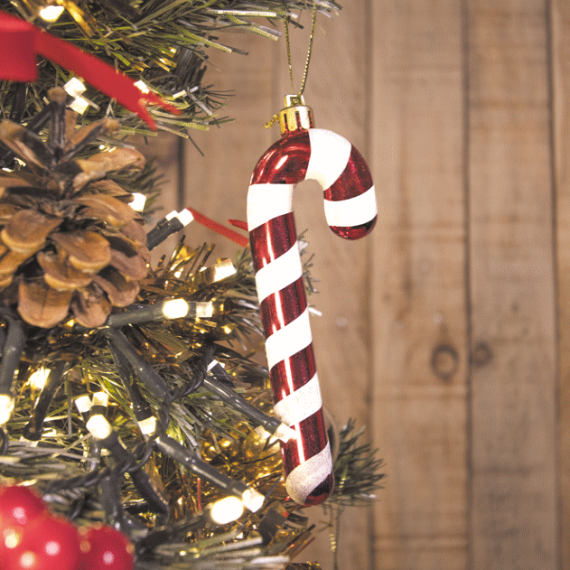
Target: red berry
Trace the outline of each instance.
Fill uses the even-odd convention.
[[[132,570],[134,563],[134,548],[131,542],[119,531],[109,526],[96,526],[87,530],[84,534],[81,546],[82,554],[82,561],[81,570]]]
[[[0,559],[4,559],[4,554],[8,548],[13,548],[21,542],[25,529],[46,511],[46,507],[42,499],[33,492],[30,488],[13,485],[9,486],[0,487]],[[4,564],[1,564],[2,568],[6,568]]]
[[[80,544],[78,531],[74,525],[63,519],[46,514],[36,519],[26,527],[19,543],[12,548],[6,548],[4,555],[5,560],[4,569],[9,570],[75,570],[78,565],[80,554]]]
[[[29,488],[20,486],[8,486],[0,487],[0,527],[18,525],[22,526],[27,524],[36,518],[46,510],[46,506],[42,499]]]

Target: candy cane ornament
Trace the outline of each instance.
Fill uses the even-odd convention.
[[[317,179],[324,191],[326,219],[333,232],[346,239],[357,239],[368,234],[374,226],[377,218],[376,200],[370,171],[362,156],[347,140],[331,131],[313,128],[312,114],[301,97],[287,96],[286,107],[279,115],[282,138],[269,148],[255,166],[249,188],[247,206],[248,227],[261,315],[266,341],[266,350],[276,415],[284,423],[294,428],[297,436],[281,446],[286,480],[286,489],[293,501],[305,505],[319,504],[329,496],[333,488],[333,464],[323,415],[321,394],[317,375],[302,268],[293,213],[293,192],[296,185],[304,180]]]

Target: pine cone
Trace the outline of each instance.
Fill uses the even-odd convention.
[[[0,302],[5,306],[15,306],[22,319],[33,326],[51,328],[73,316],[77,323],[89,328],[100,326],[105,322],[113,307],[124,307],[134,302],[139,292],[139,281],[146,276],[149,256],[141,217],[128,205],[133,196],[107,177],[108,173],[128,169],[142,169],[145,158],[135,149],[119,148],[83,159],[73,158],[97,137],[111,133],[119,127],[117,121],[107,118],[75,131],[77,114],[65,108],[66,93],[60,87],[49,92],[51,120],[46,143],[36,133],[8,120],[0,121],[0,141],[14,153],[25,165],[20,171],[0,173]]]

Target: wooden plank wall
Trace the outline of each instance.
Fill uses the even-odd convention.
[[[365,0],[346,3],[338,19],[320,18],[306,96],[315,113],[317,126],[333,130],[351,140],[369,161],[375,180],[380,210],[378,227],[368,239],[355,243],[340,241],[326,228],[319,189],[311,184],[300,185],[294,201],[299,230],[307,228],[320,294],[310,300],[324,315],[311,321],[325,404],[338,426],[354,416],[386,460],[386,483],[371,509],[347,511],[341,520],[336,567],[326,532],[300,558],[319,560],[325,570],[570,570],[570,5],[564,0]],[[156,148],[170,180],[165,199],[168,205],[191,206],[220,221],[245,217],[246,192],[253,165],[279,133],[261,126],[280,108],[283,95],[289,92],[284,42],[239,33],[225,41],[251,52],[249,56],[213,54],[209,78],[219,89],[235,91],[226,111],[237,120],[207,133],[191,133],[206,156],[200,156],[191,144],[162,138]],[[234,245],[193,225],[187,232],[193,242],[214,241],[219,256],[233,256]],[[299,81],[307,43],[307,33],[294,32],[294,67]],[[312,518],[323,518],[318,508]]]

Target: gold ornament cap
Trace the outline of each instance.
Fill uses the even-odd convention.
[[[285,107],[280,111],[278,115],[280,130],[282,136],[301,130],[306,130],[314,127],[314,122],[312,109],[306,105],[303,95],[287,95],[285,98]]]

